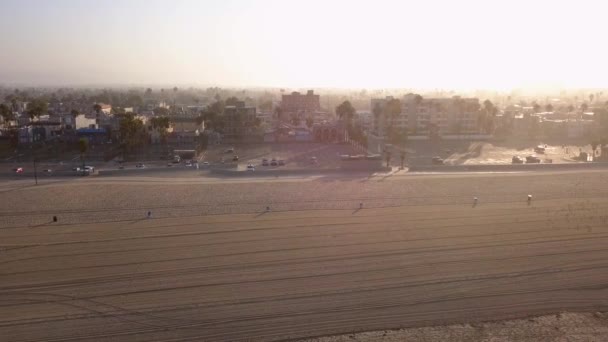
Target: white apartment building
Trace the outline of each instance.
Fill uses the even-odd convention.
[[[380,136],[386,135],[387,126],[392,125],[394,129],[400,132],[405,130],[410,135],[461,135],[480,134],[480,129],[478,123],[480,104],[478,98],[462,98],[457,96],[450,98],[422,98],[414,94],[407,94],[401,100],[401,112],[392,119],[383,111],[379,116],[374,115],[374,132]],[[372,113],[376,107],[383,109],[392,98],[388,97],[384,99],[371,99]]]

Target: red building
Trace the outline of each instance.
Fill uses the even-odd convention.
[[[319,111],[321,107],[320,106],[320,96],[316,94],[315,95],[313,90],[309,90],[305,95],[298,92],[294,92],[288,95],[282,95],[282,99],[281,108],[284,112],[288,113],[311,112]]]

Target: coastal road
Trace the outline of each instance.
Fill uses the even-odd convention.
[[[608,309],[608,187],[604,173],[548,175],[513,174],[359,178],[196,184],[189,180],[166,182],[111,179],[47,184],[39,187],[14,188],[3,192],[0,215],[0,336],[9,341],[194,341],[285,340],[358,331],[509,318],[567,310],[591,311]],[[152,219],[144,219],[143,211],[154,206]],[[48,219],[55,211],[61,220],[52,224]],[[529,206],[524,199],[529,191],[535,195]],[[481,198],[476,207],[471,200],[473,194]],[[270,202],[271,212],[262,210]]]

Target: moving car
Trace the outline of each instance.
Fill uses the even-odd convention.
[[[247,167],[247,171],[255,171],[255,167],[251,164],[248,164]]]
[[[18,167],[18,168],[13,169],[15,173],[19,174],[24,172],[24,169],[22,167]]]
[[[205,161],[201,164],[204,166],[209,166],[210,165],[208,161]]]
[[[136,163],[136,168],[145,168],[146,166],[142,163],[138,163],[137,165]]]
[[[229,148],[225,150],[224,153],[234,153],[234,148]]]
[[[523,158],[522,158],[518,156],[513,156],[512,159],[512,164],[523,164],[524,162]]]
[[[444,164],[444,160],[440,157],[438,156],[436,156],[432,158],[432,164],[437,165],[442,165]]]
[[[533,155],[530,155],[526,157],[526,163],[541,163],[541,159]]]
[[[44,168],[43,173],[50,174],[52,173],[52,170],[50,169],[45,169]]]
[[[317,164],[318,162],[317,158],[314,156],[310,158],[311,165],[312,164]]]

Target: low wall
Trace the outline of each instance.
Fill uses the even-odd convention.
[[[320,169],[278,169],[249,171],[245,171],[221,169],[212,169],[211,173],[227,176],[267,176],[271,177],[282,176],[303,176],[308,175],[331,174],[363,173],[384,172],[390,171],[390,168],[380,168],[375,170],[363,169],[345,169],[339,168],[329,169],[318,168]]]
[[[109,176],[120,175],[127,176],[140,174],[153,173],[166,173],[178,171],[187,172],[205,171],[205,169],[196,169],[196,167],[186,168],[178,167],[160,167],[156,168],[140,168],[142,169],[135,168],[123,169],[101,170],[97,171],[98,176]]]
[[[416,165],[409,167],[409,172],[498,172],[521,171],[562,171],[575,170],[598,169],[608,169],[608,163],[601,162],[603,163],[581,163],[539,164],[505,164],[483,165],[426,165],[416,166]]]

